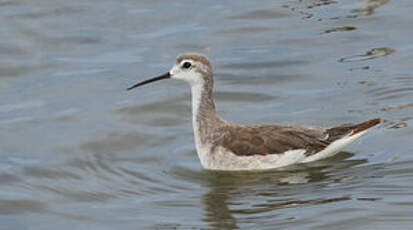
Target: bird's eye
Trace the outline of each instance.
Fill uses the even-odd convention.
[[[182,66],[183,68],[187,69],[191,67],[191,63],[189,62],[184,62]]]

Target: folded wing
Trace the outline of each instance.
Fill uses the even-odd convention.
[[[347,124],[327,129],[316,129],[299,127],[267,125],[251,126],[243,126],[239,125],[229,126],[225,126],[214,132],[217,136],[213,136],[213,146],[222,146],[238,156],[267,155],[270,154],[281,154],[290,150],[304,149],[307,156],[315,154],[323,150],[333,142],[346,136],[350,136],[368,129],[380,123],[380,119],[373,119],[362,123],[353,125]]]

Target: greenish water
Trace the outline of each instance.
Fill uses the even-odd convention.
[[[181,1],[176,3],[163,1],[48,1],[0,0],[0,229],[390,229],[409,229],[413,223],[413,84],[412,1],[406,0],[335,0],[235,1]],[[124,90],[133,83],[169,70],[177,54],[188,51],[206,53],[214,65],[217,108],[225,119],[241,123],[266,123],[301,124],[326,127],[344,123],[353,123],[379,116],[384,120],[382,124],[334,158],[282,170],[248,173],[224,173],[203,170],[196,155],[192,133],[189,89],[184,83],[172,81],[162,82],[129,92]]]

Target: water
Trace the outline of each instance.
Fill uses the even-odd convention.
[[[363,0],[307,0],[221,2],[181,1],[177,3],[158,1],[47,1],[1,0],[0,8],[0,229],[324,229],[409,229],[413,223],[413,89],[412,0]],[[217,107],[225,119],[242,123],[295,123],[324,127],[381,117],[385,122],[334,158],[281,170],[250,173],[223,173],[203,170],[196,155],[191,126],[189,88],[182,82],[164,81],[128,92],[124,89],[138,81],[168,71],[177,54],[188,51],[203,52],[211,58],[215,69]]]

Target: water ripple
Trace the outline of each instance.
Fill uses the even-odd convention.
[[[392,54],[396,52],[396,50],[391,48],[386,47],[382,47],[380,48],[374,48],[366,52],[364,53],[366,54],[357,55],[341,58],[337,61],[342,62],[356,62],[369,60],[374,59]]]
[[[233,15],[227,18],[234,19],[242,19],[255,20],[272,19],[283,18],[288,16],[289,15],[281,11],[278,11],[266,9],[256,9],[258,10],[253,10],[237,15]]]

